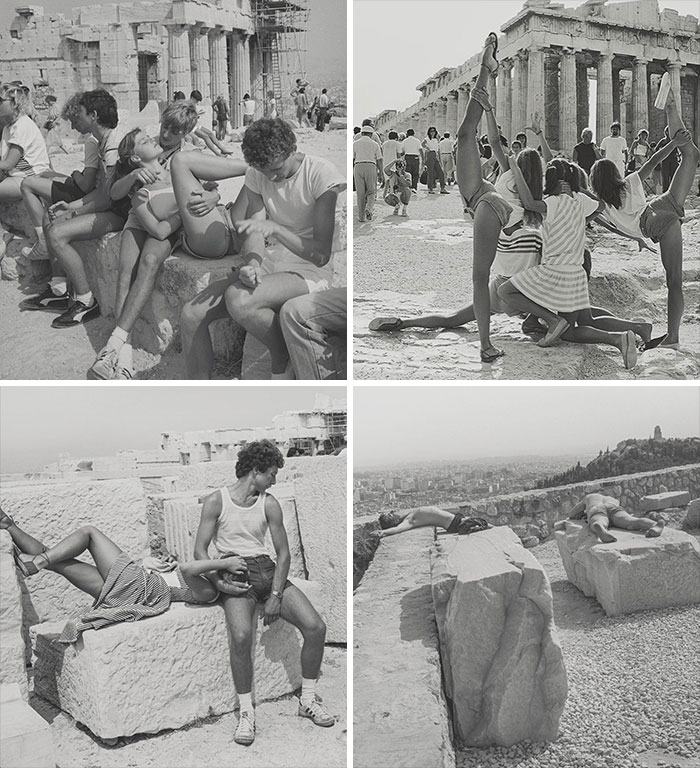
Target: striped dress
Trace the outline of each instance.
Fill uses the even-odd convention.
[[[546,197],[547,211],[543,227],[543,250],[540,264],[513,275],[510,282],[516,289],[536,303],[554,312],[573,312],[590,307],[586,274],[582,266],[585,243],[585,217],[598,207],[593,200],[576,192],[572,197],[566,194]]]
[[[59,639],[63,643],[72,643],[77,641],[81,633],[89,629],[98,629],[120,622],[131,622],[161,614],[168,610],[171,602],[181,602],[198,603],[189,587],[187,587],[178,568],[177,574],[180,587],[170,586],[160,574],[148,571],[133,561],[128,555],[121,553],[117,558],[108,573],[101,591],[92,606],[92,610],[77,619],[68,621]]]

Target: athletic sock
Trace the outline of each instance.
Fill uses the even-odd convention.
[[[133,348],[130,342],[126,341],[118,351],[118,366],[120,367],[127,368],[133,375]]]
[[[59,277],[52,277],[49,284],[52,291],[56,296],[60,296],[64,295],[67,291],[67,282],[66,277],[63,276]]]
[[[113,331],[107,342],[106,346],[117,351],[119,351],[127,341],[129,336],[129,332],[117,326]]]
[[[300,701],[302,705],[307,706],[313,703],[315,699],[315,691],[317,680],[304,678],[302,676],[302,685]]]
[[[252,702],[252,692],[244,693],[238,693],[240,712],[248,712],[253,715],[254,709]]]
[[[80,302],[89,307],[93,303],[94,299],[92,292],[88,291],[87,293],[83,294],[76,294],[76,300]]]

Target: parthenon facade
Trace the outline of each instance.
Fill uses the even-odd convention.
[[[196,88],[210,104],[219,94],[228,99],[232,108],[232,124],[242,125],[241,101],[246,91],[257,97],[259,113],[263,108],[264,78],[270,67],[256,31],[253,3],[264,4],[263,0],[141,0],[137,2],[77,7],[69,18],[61,14],[46,14],[41,6],[18,7],[10,31],[0,31],[0,65],[3,81],[19,80],[33,88],[37,95],[50,92],[61,102],[76,91],[104,87],[113,93],[121,108],[135,114],[150,100],[164,103],[178,90],[188,95]]]
[[[582,128],[589,126],[589,85],[596,80],[596,120],[592,127],[597,143],[609,133],[609,125],[617,119],[628,142],[643,128],[649,129],[652,140],[660,139],[665,122],[663,113],[652,108],[663,72],[668,71],[687,126],[695,137],[700,130],[700,25],[694,16],[681,16],[674,10],[659,10],[657,0],[638,0],[607,5],[607,0],[591,0],[574,9],[546,0],[527,0],[521,12],[502,26],[498,55],[500,63],[497,78],[491,82],[491,97],[503,135],[511,139],[529,124],[530,116],[537,110],[543,117],[547,138],[552,147],[569,152],[578,141]],[[417,102],[401,112],[386,110],[378,115],[374,124],[379,131],[415,129],[421,137],[432,124],[441,132],[456,133],[479,70],[480,52],[455,69],[443,68],[417,86],[422,95]]]

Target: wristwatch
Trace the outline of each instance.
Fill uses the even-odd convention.
[[[281,602],[282,596],[282,592],[280,591],[272,590],[271,593],[273,595],[279,599]]]

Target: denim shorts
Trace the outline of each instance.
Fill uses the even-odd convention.
[[[253,556],[245,556],[244,559],[248,570],[247,581],[251,586],[250,590],[242,597],[262,602],[268,598],[272,591],[273,581],[276,566],[268,554]],[[291,585],[291,581],[287,580],[282,588],[282,592],[286,587]],[[231,553],[227,556],[235,555],[235,553]]]

